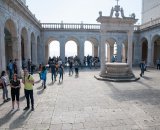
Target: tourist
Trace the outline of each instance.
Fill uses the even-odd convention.
[[[79,66],[78,61],[75,61],[75,66],[74,64],[75,70],[75,76],[78,76],[79,74]]]
[[[52,82],[53,84],[53,76],[54,78],[54,83],[56,80],[56,66],[54,61],[52,61],[50,65],[51,72],[51,76]]]
[[[47,75],[47,70],[45,66],[42,67],[41,77],[42,81],[42,85],[44,88],[45,89],[46,89],[46,85]]]
[[[18,80],[18,77],[16,73],[15,75],[14,73],[13,78],[10,82],[11,90],[12,104],[12,110],[14,110],[15,100],[16,97],[17,107],[18,105],[18,111],[19,109],[19,101],[20,89],[21,87],[20,80]]]
[[[73,62],[70,58],[69,63],[69,75],[74,75],[73,74]],[[72,74],[71,73],[72,71]]]
[[[144,62],[143,60],[140,64],[140,67],[141,71],[140,76],[142,77],[143,74],[144,76],[145,66]]]
[[[31,101],[31,106],[32,106],[31,110],[34,111],[34,103],[33,90],[34,80],[32,76],[32,74],[31,76],[26,68],[24,70],[24,79],[22,81],[24,85],[25,95],[27,103],[27,105],[24,109],[24,110],[28,110],[30,107],[30,99]]]
[[[63,77],[64,69],[62,63],[59,67],[59,71],[58,69],[59,73],[59,84],[60,82],[61,78],[63,82]]]
[[[13,67],[14,73],[18,74],[17,61],[17,60],[16,58],[13,64]]]
[[[158,59],[157,62],[157,70],[160,70],[160,59]]]
[[[9,79],[11,80],[13,76],[14,71],[13,67],[13,63],[11,59],[8,65],[9,75]]]
[[[10,100],[10,98],[8,96],[7,81],[6,72],[4,71],[2,71],[1,76],[2,87],[3,93],[3,103],[4,103]]]

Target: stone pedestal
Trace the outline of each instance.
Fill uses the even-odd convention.
[[[132,71],[132,70],[129,64],[125,63],[108,63],[104,66],[106,67],[106,72],[102,74],[98,75],[100,76],[95,76],[96,79],[101,80],[111,81],[118,82],[134,81],[138,80],[140,78],[136,78]]]

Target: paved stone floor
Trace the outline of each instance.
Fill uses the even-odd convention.
[[[38,82],[38,75],[34,75],[36,82],[34,87],[35,107],[35,112],[27,111],[22,111],[26,104],[23,91],[23,85],[21,91],[20,105],[20,109],[18,112],[17,110],[11,111],[11,101],[4,104],[2,104],[2,100],[0,97],[0,130],[16,129],[19,130],[160,130],[160,71],[151,69],[145,72],[145,76],[136,82],[123,83],[119,83],[103,81],[99,81],[94,78],[94,75],[98,74],[99,70],[92,71],[82,70],[78,79],[73,76],[68,77],[68,72],[65,73],[64,78],[64,82],[60,84],[56,82],[52,85],[50,78],[50,74],[48,74],[47,88],[45,91],[41,86],[41,82]],[[139,76],[139,70],[134,69],[135,75]],[[0,90],[0,95],[2,94],[2,90]]]

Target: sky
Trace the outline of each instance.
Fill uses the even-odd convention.
[[[102,15],[105,16],[109,16],[110,14],[111,8],[115,6],[117,4],[117,0],[26,0],[26,5],[27,3],[28,7],[33,14],[35,14],[36,18],[42,22],[40,23],[59,23],[63,20],[63,23],[80,23],[82,22],[88,24],[98,24],[96,20],[99,16],[99,11],[102,11]],[[141,16],[142,0],[119,0],[119,5],[123,8],[125,17],[126,16],[127,18],[130,14],[135,13],[137,19],[139,19],[140,20],[136,23],[139,24],[141,23]],[[58,56],[60,52],[59,51],[59,44],[55,41],[50,44],[50,56]],[[71,43],[69,47],[67,45],[66,50],[70,50],[66,53],[67,56],[74,55],[77,53],[77,46]],[[90,43],[87,43],[85,47],[85,55],[92,55],[92,47]]]
[[[82,23],[80,22],[91,24],[97,23],[96,19],[97,19],[99,15],[99,11],[102,11],[102,15],[105,16],[109,16],[111,8],[115,6],[117,3],[117,1],[115,0],[26,0],[26,2],[29,8],[32,12],[41,22],[42,23],[59,23],[62,21],[65,23]],[[129,16],[130,14],[135,13],[136,14],[136,18],[141,19],[141,12],[142,0],[120,0],[119,3],[120,6],[123,7],[125,16]],[[137,24],[142,22],[141,21],[141,20],[139,20]]]

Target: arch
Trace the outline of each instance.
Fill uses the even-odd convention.
[[[79,40],[75,37],[73,36],[71,36],[67,38],[65,44],[65,56],[68,56],[66,57],[71,56],[75,56],[75,55],[79,57],[80,51],[79,53],[80,49],[80,44]],[[70,53],[68,49],[71,47],[68,47],[67,43],[68,44],[71,43],[73,45],[70,50]]]
[[[127,63],[128,55],[128,40],[124,40],[122,43],[122,61],[123,63]]]
[[[106,55],[107,55],[106,57],[107,59],[106,58],[107,62],[114,62],[116,59],[116,49],[117,49],[115,45],[116,44],[116,40],[113,38],[109,38],[107,39],[105,44],[107,45],[105,49],[106,51]]]
[[[79,52],[78,54],[79,48],[78,44],[74,41],[73,40],[69,40],[69,41],[65,43],[65,56],[68,57],[74,56],[72,57],[78,56]],[[70,44],[71,46],[68,45]],[[72,44],[73,45],[71,45],[71,44]]]
[[[49,56],[52,57],[60,57],[60,42],[56,40],[52,41],[51,40],[49,47]]]
[[[47,63],[49,58],[49,46],[52,41],[58,41],[59,42],[58,38],[51,36],[50,36],[46,39],[45,44],[45,63]]]
[[[17,54],[16,51],[12,51],[16,49],[17,49],[17,41],[18,43],[17,34],[17,30],[16,25],[13,20],[9,19],[7,21],[6,19],[4,30],[5,38],[4,36],[5,40],[5,58],[6,64],[8,64],[10,60],[16,59],[17,58]]]
[[[141,39],[141,52],[142,50],[141,60],[146,62],[147,64],[148,51],[148,42],[147,37],[146,39],[145,37]]]
[[[87,55],[91,56],[94,56],[94,47],[93,43],[89,41],[85,41],[84,46],[85,51],[83,52],[85,53],[84,56],[89,56]]]
[[[91,53],[93,57],[98,57],[99,55],[99,44],[97,39],[93,37],[89,37],[91,38],[86,38],[88,39],[84,42],[86,42],[86,41],[91,43],[93,45],[89,45],[92,47],[92,53]],[[83,45],[86,46],[86,44]]]
[[[36,64],[36,50],[35,52],[36,46],[36,40],[35,35],[32,31],[31,36],[31,62],[34,64]]]
[[[156,35],[154,36],[153,37],[152,42],[153,46],[152,44],[153,56],[153,63],[156,64],[157,60],[160,59],[160,35]]]
[[[24,26],[21,31],[21,52],[22,60],[27,59],[27,54],[28,50],[27,49],[28,37],[28,33],[26,28]]]

